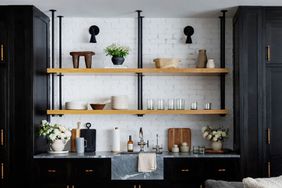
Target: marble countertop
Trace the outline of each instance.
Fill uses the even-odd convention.
[[[119,156],[128,156],[133,155],[134,157],[138,153],[134,153],[130,154],[125,152],[119,153],[115,153],[107,151],[102,152],[101,150],[101,152],[97,152],[80,154],[75,153],[57,154],[53,154],[45,153],[34,155],[35,160],[36,159],[42,159],[47,158],[45,159],[68,158],[111,158]],[[157,154],[157,156],[161,156],[163,158],[240,158],[239,154],[232,153],[224,154],[203,154],[183,153],[174,153],[165,151],[160,154]]]

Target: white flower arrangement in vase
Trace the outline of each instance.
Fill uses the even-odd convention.
[[[206,140],[212,141],[212,148],[215,150],[221,150],[222,148],[222,142],[223,142],[225,138],[227,138],[229,133],[229,129],[219,128],[213,128],[209,126],[206,126],[201,129],[201,130],[203,138],[208,139]]]
[[[51,149],[54,151],[61,151],[64,149],[66,142],[70,139],[71,135],[71,131],[63,126],[59,124],[52,124],[48,122],[45,120],[43,120],[39,131],[39,135],[42,136],[46,137],[50,143]]]

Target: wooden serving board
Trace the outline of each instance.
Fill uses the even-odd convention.
[[[177,144],[179,147],[183,142],[187,142],[188,145],[191,150],[191,129],[189,128],[169,128],[168,131],[168,150],[171,151],[174,144]]]

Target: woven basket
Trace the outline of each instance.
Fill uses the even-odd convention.
[[[155,67],[158,68],[177,68],[180,61],[179,59],[173,58],[157,58],[153,60],[155,64]]]

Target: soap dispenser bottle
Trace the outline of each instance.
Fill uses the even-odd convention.
[[[129,135],[129,139],[127,143],[127,151],[129,152],[133,152],[133,143],[131,135]]]

